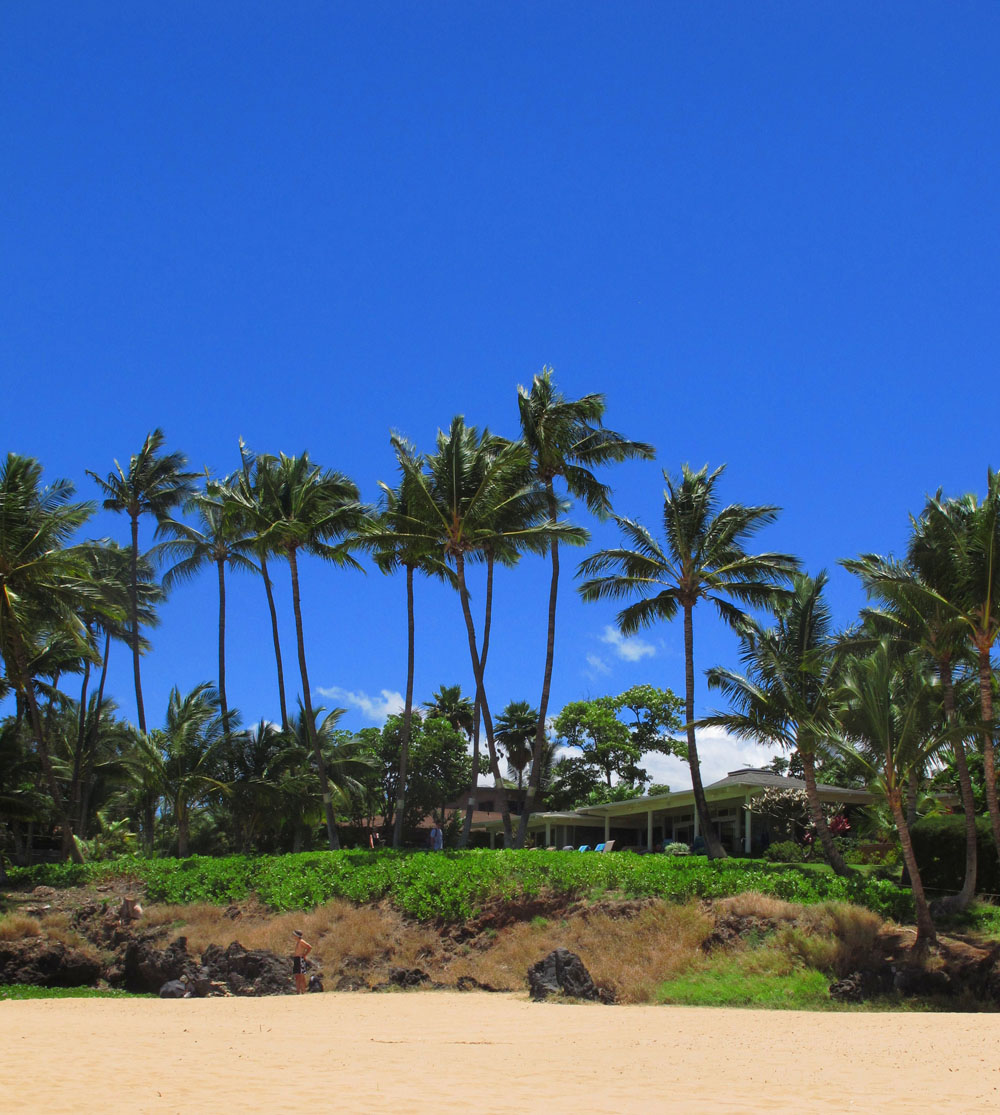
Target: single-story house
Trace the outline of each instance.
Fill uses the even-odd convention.
[[[535,812],[529,820],[528,832],[541,846],[576,847],[614,840],[616,849],[652,850],[655,846],[673,842],[692,843],[700,834],[693,790],[689,789],[580,808],[571,812]],[[768,788],[805,789],[805,781],[754,768],[741,768],[704,788],[714,831],[729,852],[749,854],[758,853],[769,837],[766,819],[753,813],[751,800]],[[843,807],[865,805],[877,800],[877,795],[865,790],[820,784],[817,788],[822,802]],[[489,833],[491,847],[496,847],[498,835],[502,841],[502,822],[491,819],[474,826]]]

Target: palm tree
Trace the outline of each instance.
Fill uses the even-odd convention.
[[[345,475],[320,468],[312,463],[306,452],[299,457],[287,457],[283,453],[272,468],[260,477],[260,516],[257,542],[263,549],[283,555],[289,562],[306,731],[311,738],[312,750],[323,790],[323,803],[330,849],[337,850],[339,845],[325,761],[316,732],[306,660],[298,570],[299,552],[314,554],[338,566],[362,570],[350,551],[358,542],[358,535],[367,516],[367,510],[360,502],[357,486]]]
[[[239,444],[242,464],[233,496],[241,505],[249,526],[255,532],[267,529],[268,524],[262,503],[261,492],[275,482],[273,474],[278,465],[274,456],[253,454],[241,438]],[[253,549],[263,581],[270,617],[276,666],[281,722],[285,729],[289,725],[278,623],[272,583],[269,574],[268,561],[277,553],[255,535],[252,541]]]
[[[535,741],[540,712],[525,701],[511,701],[497,718],[496,725],[496,738],[498,743],[502,745],[506,754],[508,765],[516,774],[518,789],[523,789],[523,774],[533,757],[533,742]]]
[[[955,531],[954,515],[961,515],[961,505],[942,503],[939,495],[920,519],[911,518],[911,533],[904,562],[871,553],[841,563],[860,578],[869,596],[880,600],[884,608],[864,613],[875,626],[906,645],[924,652],[934,663],[941,686],[946,720],[951,729],[950,738],[966,825],[966,865],[962,890],[946,903],[953,910],[965,910],[975,896],[977,872],[976,806],[965,744],[957,728],[954,670],[965,654],[966,638],[958,612],[948,599],[960,579],[955,566],[956,551],[952,544]]]
[[[176,506],[182,503],[191,490],[194,474],[185,472],[186,460],[182,453],[160,454],[166,437],[159,428],[148,434],[139,452],[131,457],[127,472],[115,460],[115,469],[104,480],[91,470],[86,470],[104,494],[103,507],[107,510],[126,513],[130,520],[131,546],[130,641],[133,653],[133,669],[139,731],[146,733],[146,726],[140,678],[139,591],[139,565],[138,522],[142,515],[151,514],[160,519]]]
[[[665,472],[663,523],[665,546],[661,546],[647,529],[634,520],[614,516],[624,536],[626,546],[600,552],[581,563],[579,573],[589,578],[579,589],[584,600],[641,598],[618,613],[617,622],[622,634],[629,635],[659,620],[672,620],[680,609],[684,623],[686,732],[693,792],[701,829],[710,858],[722,858],[726,853],[712,830],[701,777],[695,736],[694,693],[693,612],[699,601],[711,601],[723,622],[740,631],[747,617],[731,600],[754,607],[770,606],[784,594],[779,582],[788,580],[797,568],[796,558],[780,553],[747,554],[744,542],[775,519],[779,508],[769,505],[719,507],[715,487],[725,465],[708,474],[707,466],[695,473],[685,464],[678,482]]]
[[[656,456],[652,446],[630,440],[602,425],[606,403],[603,395],[591,394],[569,401],[554,388],[551,368],[545,367],[534,378],[530,390],[519,386],[518,401],[523,440],[530,450],[532,471],[545,490],[550,517],[554,522],[560,509],[554,481],[561,478],[570,494],[584,501],[592,513],[603,519],[611,512],[610,489],[598,481],[591,470],[602,465],[636,458],[651,460]],[[532,753],[532,769],[525,803],[518,827],[516,846],[523,847],[542,768],[540,760],[546,739],[545,729],[554,657],[556,614],[560,568],[558,538],[553,538],[549,551],[552,568],[549,591],[546,648],[541,697]]]
[[[393,435],[391,441],[401,466],[402,477],[395,490],[382,483],[383,506],[380,514],[363,536],[364,544],[373,549],[376,566],[384,573],[391,573],[402,567],[405,571],[407,615],[407,668],[392,846],[399,849],[402,840],[412,715],[415,659],[414,573],[418,571],[453,581],[451,572],[426,541],[408,536],[408,525],[411,519],[407,475],[402,463],[404,459],[411,471],[420,467],[415,449],[399,435]]]
[[[65,479],[43,488],[41,466],[33,459],[9,453],[0,471],[0,651],[8,685],[26,707],[40,762],[57,817],[62,828],[64,849],[79,858],[72,839],[73,821],[55,771],[35,688],[39,645],[45,632],[58,632],[69,642],[78,661],[92,653],[76,611],[83,601],[94,598],[86,554],[82,548],[66,545],[94,511],[91,503],[72,501],[74,486]]]
[[[168,591],[182,581],[192,578],[208,563],[216,566],[219,598],[218,643],[218,687],[223,724],[228,733],[229,715],[226,687],[226,664],[225,645],[226,623],[226,595],[225,572],[227,564],[231,569],[256,572],[257,567],[248,555],[252,547],[241,506],[232,496],[234,483],[230,480],[219,482],[206,479],[205,489],[188,497],[184,509],[197,515],[199,526],[168,517],[161,518],[156,534],[165,539],[157,547],[157,555],[177,561],[163,576],[163,588]]]
[[[720,666],[708,672],[708,687],[720,690],[734,708],[730,713],[703,717],[696,726],[721,726],[734,735],[797,750],[802,762],[809,812],[827,858],[837,875],[850,874],[829,830],[818,793],[815,766],[826,739],[836,731],[831,710],[841,688],[843,655],[837,649],[829,608],[821,596],[828,580],[823,571],[814,578],[799,574],[793,577],[790,597],[775,602],[776,625],[767,629],[749,619],[740,633],[745,676]]]
[[[868,762],[885,794],[896,825],[915,903],[918,932],[917,943],[934,942],[936,935],[915,857],[903,806],[907,785],[915,778],[933,752],[941,747],[945,733],[939,695],[933,679],[923,666],[922,657],[913,653],[902,659],[885,639],[871,655],[854,658],[848,666],[842,691],[839,716],[848,740],[864,745],[858,754]]]
[[[403,465],[411,482],[413,509],[410,533],[433,544],[442,558],[454,566],[473,671],[487,739],[491,767],[501,804],[506,847],[512,844],[513,836],[496,752],[492,718],[486,694],[482,660],[471,610],[466,573],[467,561],[483,557],[487,549],[505,547],[542,552],[554,536],[582,542],[585,536],[581,529],[549,520],[546,496],[528,472],[529,454],[524,444],[508,442],[465,425],[463,417],[455,417],[447,434],[439,431],[436,453],[428,460],[426,471],[409,462]]]

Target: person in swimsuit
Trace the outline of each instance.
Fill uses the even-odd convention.
[[[307,992],[307,981],[305,971],[305,958],[313,947],[304,940],[302,931],[296,930],[294,934],[296,942],[292,956],[293,972],[297,993],[301,994]]]

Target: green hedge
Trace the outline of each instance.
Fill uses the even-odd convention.
[[[924,885],[937,890],[956,892],[962,888],[965,872],[966,838],[964,813],[920,819],[910,830],[914,852]],[[977,835],[977,894],[1000,894],[1000,865],[988,817],[978,817],[976,821]]]
[[[141,882],[150,901],[185,904],[202,901],[217,903],[240,902],[254,892],[265,905],[276,911],[308,909],[337,896],[357,903],[387,899],[406,914],[422,919],[458,920],[470,917],[491,900],[519,900],[550,892],[572,898],[603,896],[658,897],[673,901],[728,896],[750,890],[805,904],[836,900],[865,906],[886,917],[908,921],[912,916],[911,896],[889,880],[858,874],[843,879],[828,872],[746,860],[709,861],[703,856],[684,857],[532,851],[472,851],[436,853],[377,851],[317,852],[278,856],[145,860],[137,858],[78,867],[60,865],[12,870],[12,883],[64,885],[127,874]]]

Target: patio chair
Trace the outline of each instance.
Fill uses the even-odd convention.
[[[605,850],[605,843],[600,843],[595,846],[594,851],[598,853],[603,853]]]
[[[581,852],[586,852],[591,850],[590,846],[586,844],[580,846],[578,850]]]
[[[614,850],[615,840],[608,840],[598,849],[606,853],[608,853]]]

